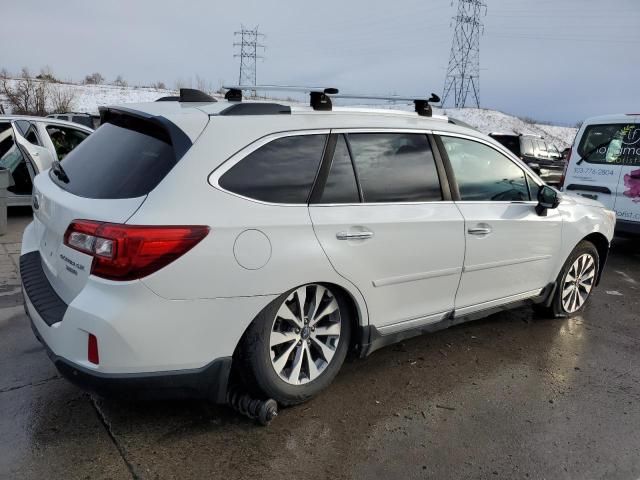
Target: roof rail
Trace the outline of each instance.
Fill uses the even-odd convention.
[[[239,86],[223,86],[227,91],[224,98],[230,101],[242,101],[242,91],[250,90],[253,91],[280,91],[308,93],[310,96],[310,106],[315,110],[320,110],[327,111],[332,109],[332,104],[329,95],[334,95],[339,93],[338,88],[328,87],[314,87],[292,86],[260,85],[247,86],[249,85]]]
[[[275,85],[263,85],[225,86],[221,87],[227,90],[225,97],[228,101],[242,101],[242,91],[274,91],[297,92],[308,93],[310,96],[310,106],[316,110],[322,110],[327,111],[332,109],[332,98],[359,99],[397,101],[410,101],[414,103],[416,113],[421,116],[432,117],[432,109],[430,103],[436,103],[440,102],[439,96],[433,92],[429,98],[397,96],[399,95],[386,96],[380,95],[350,94],[340,94],[338,88],[328,87],[281,86]]]
[[[185,103],[193,102],[206,103],[217,102],[217,100],[211,96],[204,92],[196,89],[184,88],[180,88],[180,96],[168,96],[162,97],[157,99],[156,102],[166,101],[170,101],[187,102]]]

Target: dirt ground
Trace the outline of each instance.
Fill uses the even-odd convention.
[[[229,409],[195,401],[134,404],[90,397],[60,377],[31,331],[23,309],[16,266],[21,231],[29,220],[25,214],[10,217],[10,233],[0,238],[0,478],[181,478],[251,479],[256,478],[324,478],[393,479],[429,478],[634,479],[640,478],[640,328],[638,302],[640,282],[640,241],[616,238],[604,277],[583,315],[565,319],[539,319],[526,307],[384,348],[363,360],[350,360],[327,391],[309,403],[284,410],[269,428],[260,427]]]

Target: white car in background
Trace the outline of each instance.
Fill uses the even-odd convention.
[[[8,206],[30,206],[32,201],[31,195],[33,178],[39,173],[48,169],[54,161],[62,159],[92,133],[92,129],[74,123],[51,118],[2,115],[0,119],[0,167],[10,171],[10,181],[7,202]]]
[[[617,233],[640,234],[640,114],[617,114],[590,118],[585,120],[577,134],[568,158],[563,188],[566,192],[597,200],[608,208],[617,212]]]
[[[61,373],[77,384],[102,394],[196,396],[224,402],[230,377],[259,398],[270,397],[287,406],[315,396],[333,380],[350,349],[363,356],[387,344],[529,302],[552,315],[578,314],[599,280],[613,234],[615,214],[592,200],[569,197],[546,185],[522,162],[503,146],[477,131],[428,116],[416,100],[418,114],[385,110],[334,108],[321,91],[309,107],[292,107],[266,102],[216,101],[204,95],[182,92],[179,100],[104,108],[102,126],[57,166],[36,178],[34,219],[24,232],[20,262],[26,308],[36,333]]]

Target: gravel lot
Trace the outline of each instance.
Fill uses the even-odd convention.
[[[640,325],[639,321],[640,241],[616,238],[604,278],[583,315],[561,320],[535,318],[530,308],[523,308],[388,347],[363,360],[348,361],[330,389],[316,399],[301,406],[285,409],[269,428],[263,428],[227,409],[202,402],[122,403],[88,396],[60,377],[32,333],[23,310],[16,265],[21,233],[30,218],[24,212],[13,212],[9,233],[0,240],[0,478],[215,478],[234,479],[263,478],[471,478],[636,479],[640,477]]]

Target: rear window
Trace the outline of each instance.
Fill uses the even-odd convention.
[[[591,163],[636,166],[640,165],[640,128],[635,124],[607,124],[605,125],[591,125],[586,127],[582,136],[577,150],[581,159]]]
[[[61,164],[69,180],[68,184],[62,181],[50,171],[50,178],[62,188],[73,194],[87,198],[106,199],[132,198],[146,195],[163,179],[176,163],[176,157],[168,136],[164,130],[151,123],[122,115],[118,115],[108,123],[104,124],[63,158]]]

